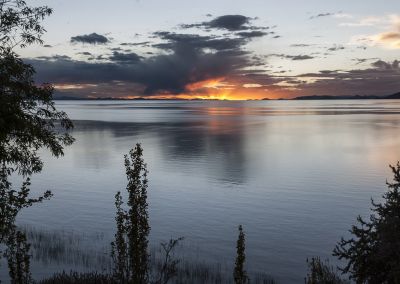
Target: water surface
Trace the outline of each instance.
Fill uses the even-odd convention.
[[[67,149],[64,157],[57,160],[44,153],[45,167],[43,173],[32,178],[34,193],[49,189],[55,194],[52,200],[24,211],[19,219],[20,223],[48,230],[61,230],[92,234],[104,234],[103,245],[107,245],[114,233],[114,195],[119,190],[124,190],[126,183],[122,157],[138,142],[142,143],[149,172],[149,194],[151,233],[151,242],[155,244],[171,237],[185,236],[186,254],[202,261],[223,263],[227,267],[233,267],[237,226],[242,223],[246,233],[248,270],[254,272],[267,272],[281,283],[302,283],[306,272],[306,258],[314,256],[329,257],[335,244],[348,230],[358,214],[365,215],[369,213],[370,197],[377,198],[384,192],[386,179],[391,177],[388,165],[400,160],[400,101],[365,100],[361,101],[275,101],[239,102],[130,101],[57,101],[58,107],[66,111],[75,122],[74,136],[77,142]],[[33,274],[38,278],[48,275],[49,271],[63,269],[63,263],[51,265],[35,264]]]

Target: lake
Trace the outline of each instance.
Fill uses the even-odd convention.
[[[114,194],[125,189],[126,184],[123,157],[139,141],[142,145],[149,172],[149,202],[151,233],[151,243],[155,245],[172,237],[186,237],[183,244],[185,257],[208,263],[219,263],[230,273],[236,252],[237,226],[242,223],[246,234],[247,270],[253,273],[264,272],[270,274],[280,283],[302,283],[307,271],[306,259],[315,256],[330,258],[332,264],[338,264],[330,253],[341,236],[345,236],[358,215],[368,216],[371,196],[379,201],[386,188],[385,181],[392,178],[388,165],[396,163],[400,158],[400,101],[392,100],[329,101],[255,101],[241,102],[219,101],[58,101],[57,106],[67,112],[76,125],[72,133],[77,142],[66,149],[64,158],[56,159],[43,151],[45,166],[42,173],[33,177],[32,186],[34,195],[51,188],[55,196],[50,200],[23,211],[18,220],[20,224],[40,230],[70,232],[87,236],[96,235],[100,247],[107,247],[115,231]],[[38,278],[48,275],[52,271],[74,268],[61,262],[47,264],[33,260],[33,275]]]

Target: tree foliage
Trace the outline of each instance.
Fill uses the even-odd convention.
[[[28,175],[41,171],[43,165],[37,151],[42,148],[47,148],[57,157],[63,154],[63,147],[72,143],[73,139],[69,134],[63,131],[72,128],[72,123],[64,112],[57,110],[52,99],[53,89],[51,85],[36,86],[33,80],[34,70],[32,66],[23,63],[21,59],[12,54],[1,54],[0,62],[0,161],[15,170],[24,175]]]
[[[22,48],[34,43],[43,43],[41,36],[46,31],[41,24],[41,21],[52,13],[52,9],[46,6],[34,7],[27,6],[26,1],[20,0],[0,0],[0,52],[8,51],[7,52],[18,46]]]
[[[121,193],[117,192],[115,199],[117,211],[116,215],[117,231],[115,238],[115,242],[112,243],[112,253],[115,264],[114,272],[117,279],[121,279],[122,283],[145,284],[149,282],[149,265],[148,238],[150,230],[148,219],[147,189],[148,183],[147,177],[148,171],[143,159],[143,150],[140,144],[136,144],[136,147],[130,151],[129,155],[125,155],[125,165],[128,182],[127,187],[128,198],[127,209],[122,208],[123,203]]]
[[[349,283],[339,277],[336,270],[330,265],[328,261],[323,262],[319,257],[314,257],[309,260],[307,259],[308,268],[308,272],[305,283],[308,284],[345,284]]]
[[[23,62],[14,51],[14,47],[24,47],[33,43],[42,43],[41,37],[45,30],[40,22],[53,11],[46,6],[36,7],[27,6],[26,1],[16,0],[0,0],[0,162],[24,175],[40,172],[42,168],[42,162],[37,152],[42,148],[47,148],[57,157],[63,154],[63,146],[72,144],[73,138],[64,131],[72,128],[72,124],[65,113],[56,109],[52,100],[53,88],[49,83],[41,86],[36,85],[33,78],[35,71],[32,66]]]
[[[46,148],[56,157],[63,155],[63,147],[71,144],[74,140],[66,131],[72,127],[72,123],[64,112],[57,110],[52,100],[53,88],[49,83],[41,86],[35,85],[34,78],[35,71],[32,66],[23,62],[15,52],[14,48],[23,48],[34,43],[42,43],[41,37],[45,30],[40,22],[53,11],[46,6],[31,7],[21,0],[0,0],[0,243],[6,247],[1,255],[7,258],[11,282],[16,284],[31,283],[29,245],[23,232],[18,230],[15,221],[20,210],[49,198],[52,194],[47,191],[41,196],[37,198],[30,198],[30,176],[42,170],[43,164],[38,153],[39,149]],[[23,182],[20,189],[14,189],[10,181],[12,173],[22,174]]]
[[[352,238],[348,239],[342,238],[334,250],[334,255],[342,259],[347,261],[347,265],[340,269],[344,273],[348,273],[352,279],[359,283],[400,283],[400,194],[399,190],[400,186],[400,163],[398,162],[396,166],[390,166],[394,176],[393,182],[387,182],[388,190],[383,196],[384,203],[375,203],[372,199],[372,213],[368,222],[359,216],[357,219],[359,225],[353,225],[350,231]]]
[[[238,230],[239,232],[236,249],[237,247],[237,252],[234,271],[233,274],[234,280],[236,284],[245,284],[249,282],[249,277],[248,279],[247,273],[244,266],[246,257],[245,254],[245,234],[243,231],[242,225],[239,225]]]
[[[29,250],[30,246],[28,243],[24,232],[20,231],[15,224],[16,218],[21,209],[29,207],[51,197],[51,193],[47,191],[41,196],[37,198],[29,198],[30,186],[30,178],[25,178],[20,189],[15,191],[9,179],[10,171],[3,163],[0,169],[0,244],[4,244],[5,248],[4,252],[0,252],[0,254],[7,259],[10,279],[12,284],[29,283],[31,282],[30,267],[30,259]]]
[[[160,272],[157,278],[153,283],[156,284],[166,284],[170,281],[169,280],[176,276],[178,269],[178,265],[180,261],[179,259],[175,259],[173,256],[174,249],[183,238],[181,237],[182,238],[175,239],[171,239],[167,242],[161,243],[161,246],[164,256],[162,263],[161,262]]]

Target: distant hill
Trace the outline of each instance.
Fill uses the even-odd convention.
[[[331,96],[323,95],[305,96],[301,96],[293,98],[293,100],[353,100],[374,99],[400,99],[400,92],[394,94],[386,96],[362,96],[358,95],[352,96]]]
[[[281,98],[277,100],[354,100],[377,99],[400,99],[400,92],[391,95],[385,96],[362,96],[358,95],[352,96],[336,96],[322,95],[302,96],[296,97],[291,99]],[[204,100],[196,98],[190,99],[181,99],[173,98],[169,99],[165,98],[150,98],[142,97],[126,99],[122,98],[105,97],[103,98],[87,98],[77,97],[70,95],[61,95],[56,93],[53,100],[187,100],[191,101]],[[260,100],[272,100],[266,97]]]
[[[393,94],[386,97],[386,99],[400,99],[400,92]]]

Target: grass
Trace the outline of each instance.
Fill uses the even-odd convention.
[[[109,243],[102,234],[97,234],[89,236],[82,234],[72,232],[39,230],[31,227],[24,227],[28,240],[31,244],[31,250],[33,258],[36,262],[40,262],[45,265],[56,264],[60,266],[65,265],[72,265],[76,267],[80,267],[82,271],[94,271],[92,272],[61,272],[36,283],[45,284],[58,283],[62,284],[89,283],[87,284],[96,283],[102,284],[115,283],[111,277],[112,260],[110,256],[110,246],[92,245],[101,243],[105,244]],[[223,269],[220,263],[211,264],[191,259],[181,259],[177,268],[177,274],[170,283],[181,284],[191,283],[196,284],[205,283],[216,284],[233,283],[232,274]],[[159,248],[155,246],[151,248],[150,269],[153,276],[158,275],[162,262]],[[257,284],[270,284],[274,283],[273,279],[269,276],[265,274],[250,274],[251,282]]]

